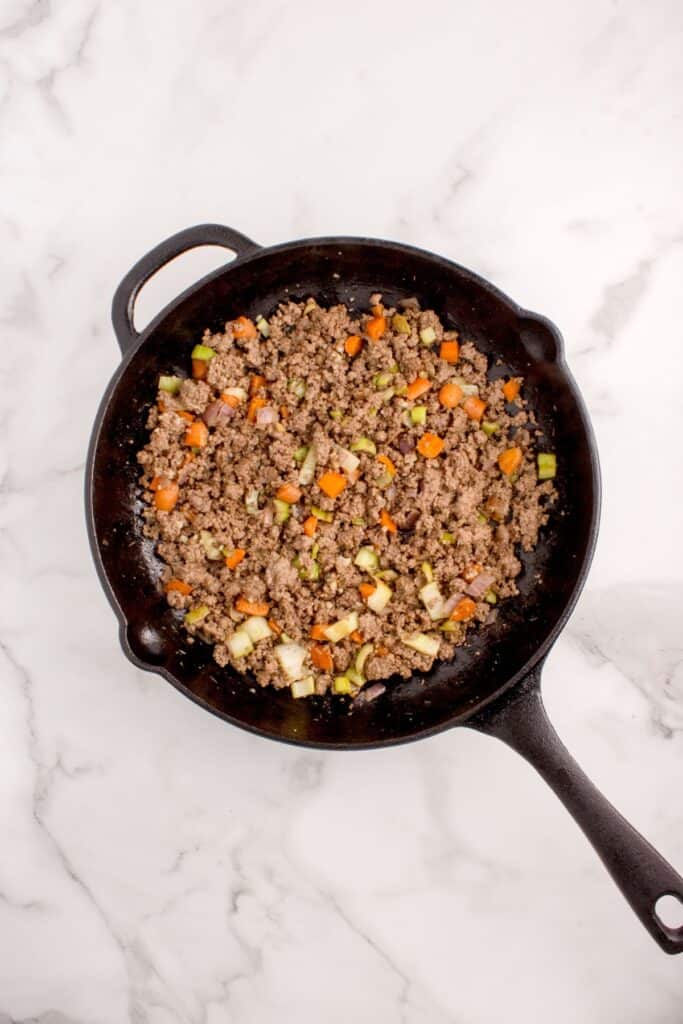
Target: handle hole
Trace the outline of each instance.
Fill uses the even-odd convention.
[[[661,925],[670,930],[675,931],[679,929],[683,929],[683,900],[675,894],[668,894],[660,897],[655,904],[655,914]]]
[[[163,307],[178,297],[181,292],[212,271],[228,263],[234,256],[226,247],[215,245],[203,245],[187,251],[174,258],[153,275],[142,287],[135,301],[133,318],[136,331],[141,332]]]

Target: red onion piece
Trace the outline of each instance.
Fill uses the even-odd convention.
[[[359,705],[371,702],[380,696],[385,692],[386,688],[382,683],[376,683],[362,690],[355,699],[353,703]]]
[[[228,422],[234,413],[233,408],[227,403],[219,399],[209,404],[203,412],[202,417],[208,427],[216,427],[224,424]]]
[[[495,581],[495,576],[491,573],[486,571],[478,574],[472,582],[467,586],[466,591],[470,596],[476,600],[480,599],[490,588]]]
[[[266,406],[257,410],[256,415],[256,422],[259,426],[271,424],[276,422],[278,417],[276,409],[272,407]]]

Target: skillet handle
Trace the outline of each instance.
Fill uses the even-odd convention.
[[[220,245],[235,253],[237,259],[260,249],[259,245],[238,231],[219,224],[201,224],[183,230],[162,241],[135,264],[122,280],[115,293],[112,304],[112,321],[121,351],[125,355],[138,339],[139,335],[134,326],[133,315],[136,298],[143,285],[166,264],[179,255],[194,248],[206,245]]]
[[[471,727],[502,740],[532,764],[558,797],[585,834],[624,896],[647,930],[664,951],[671,954],[683,952],[683,927],[670,928],[656,916],[655,905],[662,896],[676,896],[683,906],[683,879],[660,855],[621,815],[595,787],[569,753],[555,731],[545,711],[540,692],[540,667],[537,667],[507,698],[482,711],[467,723]]]

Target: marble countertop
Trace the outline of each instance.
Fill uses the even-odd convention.
[[[662,954],[631,913],[582,835],[530,767],[497,742],[463,729],[399,748],[351,755],[305,751],[267,742],[227,726],[126,661],[88,552],[81,501],[84,457],[95,409],[119,356],[108,317],[112,291],[130,265],[160,239],[194,222],[223,221],[265,244],[315,234],[375,234],[430,248],[481,272],[526,307],[545,313],[559,325],[597,432],[604,478],[604,512],[595,563],[577,610],[546,664],[543,694],[558,731],[599,787],[678,868],[683,870],[683,586],[681,429],[683,225],[683,8],[674,0],[425,2],[403,14],[391,3],[169,2],[5,0],[0,9],[0,321],[2,328],[0,471],[0,1021],[51,1024],[269,1024],[283,1021],[385,1024],[546,1024],[679,1024],[683,1019],[683,961]],[[169,268],[147,287],[138,306],[139,323],[225,255],[205,249]]]

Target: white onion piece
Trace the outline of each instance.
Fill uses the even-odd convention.
[[[279,417],[275,408],[267,406],[257,409],[256,416],[256,422],[258,426],[268,425],[276,422]]]

